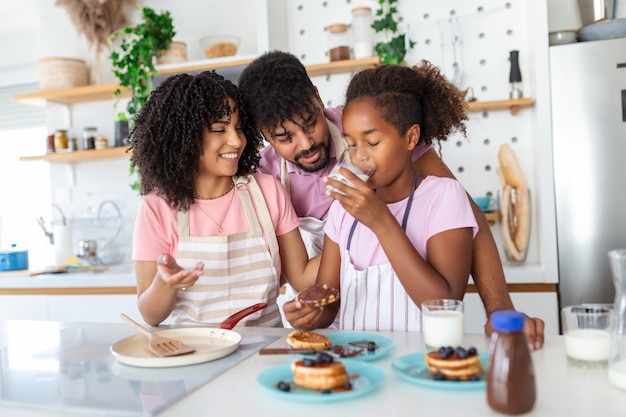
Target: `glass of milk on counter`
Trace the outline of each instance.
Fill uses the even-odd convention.
[[[463,345],[464,327],[464,305],[462,301],[453,299],[436,299],[423,302],[421,306],[422,322],[422,330],[425,344],[427,349],[431,350],[435,350],[445,346],[450,346],[454,348]]]
[[[611,304],[583,304],[564,307],[561,311],[562,322],[565,339],[565,348],[569,363],[586,368],[606,366],[609,357],[611,336],[610,328],[613,309]]]
[[[356,188],[354,184],[348,180],[339,172],[339,168],[345,168],[352,172],[363,181],[366,182],[376,169],[374,161],[366,156],[363,152],[359,151],[356,146],[348,146],[345,150],[337,159],[337,165],[332,170],[329,177],[342,182],[354,188]],[[327,189],[332,191],[341,193],[339,190],[327,184]]]

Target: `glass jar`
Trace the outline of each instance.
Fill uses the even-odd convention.
[[[54,143],[56,151],[67,150],[68,148],[68,141],[67,130],[59,129],[55,131],[54,138]]]
[[[95,149],[95,140],[98,134],[97,128],[95,127],[85,127],[83,130],[83,149],[86,150],[91,149]]]
[[[360,59],[372,57],[374,53],[373,42],[373,27],[372,29],[373,19],[372,10],[370,7],[364,6],[362,7],[357,7],[352,9],[352,16],[351,27],[353,44],[353,54],[355,59]]]
[[[47,134],[46,149],[46,153],[54,153],[55,151],[55,138],[54,134],[49,134],[48,136]]]
[[[608,364],[608,375],[610,383],[614,386],[626,391],[626,249],[611,250],[608,255],[615,288],[615,302],[613,310],[613,318],[611,326],[611,349]]]
[[[348,29],[348,25],[340,23],[335,24],[328,25],[328,30],[329,34],[328,38],[329,46],[329,57],[331,62],[350,59],[350,55]]]

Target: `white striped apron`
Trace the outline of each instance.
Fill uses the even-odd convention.
[[[250,230],[227,236],[208,236],[194,237],[189,235],[189,219],[188,212],[178,212],[179,241],[177,251],[177,261],[182,267],[193,268],[198,261],[203,261],[205,265],[203,274],[194,285],[178,292],[176,304],[170,316],[171,323],[202,324],[218,324],[235,312],[259,302],[267,302],[267,307],[242,319],[240,324],[246,326],[279,326],[281,321],[276,299],[278,295],[279,281],[276,267],[279,261],[278,244],[269,212],[263,196],[253,176],[233,177],[236,185],[235,189],[243,205]],[[269,245],[269,251],[262,232],[266,233]],[[251,195],[256,204],[256,211],[251,199]]]
[[[367,267],[363,270],[358,270],[351,261],[350,252],[351,241],[358,222],[355,220],[352,225],[348,239],[347,247],[342,258],[342,267],[344,271],[340,284],[340,300],[339,325],[340,329],[376,331],[380,330],[397,331],[421,331],[421,311],[409,296],[397,276],[390,263]],[[410,211],[417,182],[417,174],[414,179],[413,190],[409,197],[402,224],[402,228],[406,232],[406,225]]]

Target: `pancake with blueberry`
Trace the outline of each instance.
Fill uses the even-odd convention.
[[[473,346],[468,349],[461,347],[455,348],[449,346],[442,347],[438,350],[427,353],[424,358],[430,373],[435,380],[445,380],[474,381],[480,379],[483,369],[478,352]]]
[[[319,352],[315,358],[306,358],[299,360],[293,362],[291,368],[293,375],[295,384],[301,387],[318,390],[330,390],[342,387],[345,388],[350,388],[350,379],[342,362],[334,359],[330,354],[323,352]]]

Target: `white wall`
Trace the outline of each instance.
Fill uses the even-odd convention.
[[[508,282],[557,282],[553,203],[552,193],[547,51],[547,0],[485,0],[434,2],[426,0],[402,0],[398,4],[411,38],[418,43],[406,60],[411,64],[427,58],[440,67],[451,79],[455,73],[452,64],[455,54],[450,34],[453,28],[460,37],[455,56],[462,73],[460,88],[472,87],[478,100],[499,100],[508,98],[509,50],[519,49],[525,96],[536,98],[536,105],[513,117],[506,111],[472,114],[467,138],[453,136],[442,147],[443,159],[472,195],[496,194],[500,185],[496,174],[497,150],[501,143],[511,143],[530,182],[533,195],[533,225],[528,260],[524,267],[506,266]],[[122,159],[73,165],[51,164],[51,196],[72,216],[79,217],[104,199],[112,199],[122,206],[126,223],[130,228],[139,199],[129,188],[128,163]],[[179,39],[188,43],[190,60],[202,58],[196,41],[206,34],[228,31],[242,35],[241,53],[255,52],[254,35],[257,13],[252,10],[259,0],[242,2],[153,0],[140,2],[158,10],[167,9],[172,12]],[[28,18],[39,22],[33,35],[22,37],[13,32],[8,39],[17,39],[2,56],[15,57],[15,64],[0,65],[0,71],[19,72],[23,78],[36,58],[55,54],[80,57],[90,62],[92,58],[84,39],[77,36],[63,9],[54,6],[54,0],[29,0],[43,6]],[[286,26],[289,49],[307,64],[326,62],[327,37],[326,24],[338,22],[349,23],[351,8],[362,5],[378,6],[375,0],[362,0],[357,2],[301,1],[286,0]],[[62,127],[70,128],[70,136],[80,138],[83,126],[97,126],[100,134],[111,139],[113,135],[113,116],[125,103],[99,102],[72,106],[51,106],[47,113],[47,126],[50,131]],[[340,104],[350,75],[335,75],[314,78],[327,105]],[[491,229],[500,243],[500,232],[497,226]],[[0,33],[0,45],[6,48],[5,35]],[[41,153],[45,152],[44,138],[41,138]],[[33,51],[30,56],[21,56],[26,51]],[[0,142],[0,150],[10,144]]]

